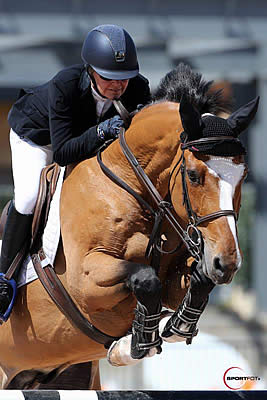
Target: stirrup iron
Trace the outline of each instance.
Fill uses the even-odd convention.
[[[4,313],[0,313],[0,326],[4,321],[5,323],[8,319],[12,311],[16,297],[17,293],[17,285],[15,280],[13,279],[8,279],[6,278],[4,273],[0,273],[0,281],[7,283],[12,290],[12,297],[9,305]]]

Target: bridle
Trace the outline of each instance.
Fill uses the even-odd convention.
[[[125,138],[125,129],[121,127],[121,132],[119,136],[119,141],[122,151],[138,179],[150,195],[156,207],[154,208],[148,203],[137,193],[123,181],[112,172],[103,162],[101,158],[101,152],[97,152],[97,159],[102,170],[110,179],[133,196],[143,208],[147,210],[154,218],[154,224],[147,248],[146,255],[148,258],[154,250],[161,253],[174,253],[179,248],[169,251],[164,251],[161,245],[160,232],[163,219],[166,219],[185,244],[190,254],[198,261],[201,259],[202,251],[202,235],[198,228],[199,225],[224,216],[233,216],[237,221],[237,215],[235,211],[231,210],[220,210],[204,216],[199,217],[193,210],[188,191],[186,180],[186,160],[183,152],[190,146],[204,141],[207,142],[218,142],[225,138],[221,136],[201,139],[191,142],[183,143],[181,147],[182,151],[181,156],[170,173],[169,186],[171,178],[177,169],[176,176],[181,172],[182,181],[183,197],[184,204],[188,215],[188,223],[185,229],[181,226],[173,212],[173,206],[171,202],[164,200],[142,168],[127,144]],[[170,199],[170,190],[168,196]],[[225,137],[229,140],[229,136]]]
[[[185,177],[186,173],[186,164],[184,155],[184,151],[188,148],[192,146],[196,145],[200,143],[215,143],[220,142],[223,140],[237,140],[236,138],[228,136],[215,136],[210,138],[202,138],[197,140],[184,143],[183,142],[181,146],[182,150],[182,155],[181,170],[183,190],[184,201],[189,219],[193,221],[194,226],[196,227],[206,222],[219,218],[223,216],[228,216],[230,215],[234,217],[236,222],[238,219],[238,214],[233,210],[220,210],[209,214],[205,216],[199,217],[193,210],[191,204]]]
[[[183,193],[183,203],[186,209],[188,218],[188,224],[186,228],[186,232],[196,246],[198,251],[197,252],[198,257],[201,252],[201,244],[202,240],[201,233],[197,228],[201,224],[211,221],[224,216],[233,216],[236,222],[238,219],[238,214],[233,210],[220,210],[206,215],[201,217],[196,214],[192,207],[188,190],[186,179],[186,160],[184,154],[185,150],[201,143],[217,143],[223,140],[228,141],[238,140],[236,138],[228,136],[221,136],[223,135],[206,138],[202,138],[194,141],[190,141],[181,144],[182,153],[178,161],[172,170],[169,180],[169,184],[168,193],[172,192],[171,191],[170,186],[171,179],[177,167],[178,168],[176,176],[181,172],[182,183]],[[192,238],[195,236],[196,240]]]

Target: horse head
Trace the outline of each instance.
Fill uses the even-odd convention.
[[[254,117],[258,108],[259,98],[253,100],[230,115],[228,119],[221,118],[211,113],[200,113],[184,95],[180,103],[180,115],[184,131],[181,134],[180,158],[181,162],[180,167],[181,174],[173,173],[170,186],[172,203],[177,213],[187,225],[187,230],[193,242],[201,241],[201,251],[199,256],[202,260],[203,270],[206,276],[216,284],[230,283],[236,271],[240,269],[242,261],[241,251],[238,240],[236,224],[239,212],[241,197],[241,185],[247,173],[247,169],[244,159],[245,149],[238,137],[248,126]],[[177,164],[173,168],[177,168]]]

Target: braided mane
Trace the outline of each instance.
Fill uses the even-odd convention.
[[[177,67],[165,75],[165,77],[161,79],[160,84],[152,95],[152,101],[154,102],[165,101],[180,102],[182,96],[187,96],[188,101],[192,103],[201,114],[208,113],[217,114],[221,112],[229,112],[231,109],[231,101],[227,100],[223,95],[223,91],[222,89],[215,91],[210,89],[214,81],[205,81],[199,73],[195,72],[187,65],[180,63]]]

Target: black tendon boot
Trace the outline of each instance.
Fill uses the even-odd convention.
[[[16,294],[16,282],[14,278],[10,279],[6,279],[5,275],[15,258],[22,249],[24,253],[20,259],[22,261],[23,257],[28,249],[27,245],[30,240],[30,233],[33,216],[21,214],[16,210],[13,202],[11,202],[3,235],[0,262],[0,323],[7,320],[11,312],[14,302]],[[17,265],[15,276],[18,277],[18,272],[21,262]]]
[[[195,261],[192,265],[192,272],[190,284],[190,287],[181,304],[168,321],[161,336],[167,338],[173,335],[177,335],[186,338],[186,343],[191,344],[193,337],[198,334],[197,324],[208,302],[210,292],[211,292],[215,285],[210,279],[205,276],[202,267],[201,262],[197,263]]]
[[[135,359],[140,359],[144,357],[148,354],[150,349],[155,348],[157,353],[160,354],[162,350],[161,348],[162,340],[159,336],[159,331],[158,331],[161,312],[161,303],[159,306],[156,314],[149,315],[147,308],[138,301],[135,311],[135,318],[132,325],[131,357]]]

